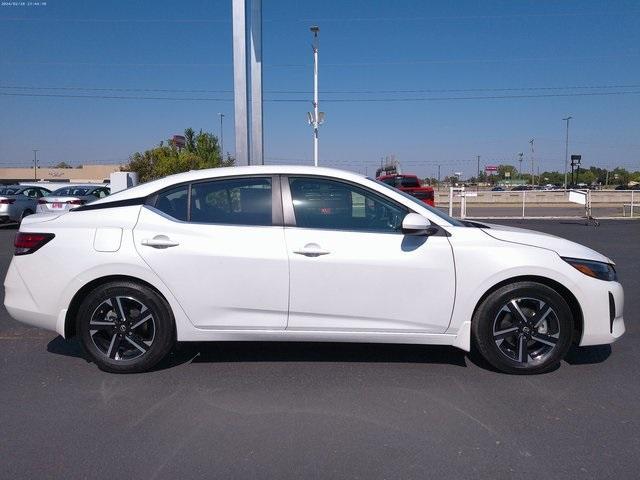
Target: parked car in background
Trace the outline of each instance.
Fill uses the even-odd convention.
[[[0,220],[2,223],[11,222],[20,222],[24,217],[36,212],[38,199],[51,192],[44,187],[37,187],[17,185],[0,186]]]
[[[43,197],[38,200],[37,213],[60,213],[85,204],[100,198],[104,198],[110,194],[110,187],[103,185],[76,185],[60,188]]]
[[[493,191],[498,191],[496,192],[502,191],[506,191],[504,190],[506,189],[501,186],[495,186],[490,190]]]
[[[517,185],[513,187],[512,186],[511,191],[524,191],[531,190],[531,186],[527,185]]]
[[[435,206],[434,195],[434,189],[429,186],[422,186],[417,176],[416,175],[400,174],[393,175],[383,175],[378,177],[377,180],[396,188],[415,197],[416,198],[431,206]]]

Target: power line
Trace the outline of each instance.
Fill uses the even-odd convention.
[[[318,18],[279,18],[263,19],[265,23],[283,22],[298,23],[320,22],[324,23],[333,22],[412,22],[452,20],[492,20],[530,18],[549,18],[605,16],[630,16],[639,14],[640,12],[632,10],[625,12],[613,12],[609,11],[597,12],[562,12],[540,13],[503,14],[425,16],[399,17],[340,17]],[[50,23],[163,23],[186,24],[196,24],[219,23],[229,24],[232,22],[225,18],[187,18],[183,19],[175,18],[117,18],[113,19],[101,18],[53,18],[47,17],[43,18],[27,17],[3,17],[0,21]]]
[[[326,63],[324,67],[336,67],[340,68],[351,67],[357,68],[364,67],[389,66],[418,65],[461,64],[503,63],[520,62],[552,61],[554,62],[599,60],[633,58],[640,56],[640,54],[622,54],[618,55],[578,56],[525,57],[482,59],[436,59],[414,60],[398,60],[358,62]],[[152,63],[137,62],[121,63],[77,62],[59,61],[5,61],[0,64],[13,66],[17,65],[36,66],[52,66],[71,67],[75,66],[88,67],[124,67],[128,68],[137,67],[178,67],[182,68],[191,67],[231,67],[232,63]],[[280,64],[265,64],[265,67],[274,68],[309,68],[312,64],[302,63],[282,63]]]
[[[561,97],[613,96],[632,95],[640,94],[640,91],[621,91],[619,92],[592,92],[570,93],[544,94],[501,95],[446,97],[416,97],[394,98],[356,98],[326,99],[325,102],[336,103],[362,103],[371,102],[375,103],[392,102],[450,101],[465,100],[500,99],[554,98]],[[234,99],[226,98],[198,97],[175,97],[143,96],[103,95],[46,94],[31,93],[0,92],[1,96],[28,97],[40,97],[61,98],[139,100],[193,101],[209,101],[230,102]],[[264,102],[277,103],[309,103],[304,99],[265,99]]]
[[[388,94],[411,93],[450,93],[483,92],[522,91],[572,90],[611,89],[634,88],[640,88],[640,84],[627,84],[625,85],[590,85],[558,86],[517,87],[495,88],[441,89],[383,89],[375,90],[371,89],[363,90],[322,90],[326,93],[337,94]],[[48,90],[71,91],[106,91],[129,92],[151,92],[174,93],[232,93],[233,89],[186,89],[152,88],[110,87],[57,86],[0,85],[0,89],[25,90]],[[302,90],[286,90],[265,90],[265,93],[284,94],[308,94],[312,91]]]

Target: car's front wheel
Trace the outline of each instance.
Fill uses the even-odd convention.
[[[482,356],[494,367],[507,373],[532,374],[548,371],[558,364],[570,348],[573,332],[573,315],[567,303],[553,288],[535,282],[518,282],[501,287],[487,296],[477,309],[472,322],[472,329],[475,345]]]
[[[170,308],[165,299],[149,287],[133,282],[112,282],[98,287],[85,298],[79,309],[77,319],[77,327],[83,347],[88,354],[102,370],[118,373],[140,372],[150,369],[169,353],[173,345],[175,337],[174,319]]]

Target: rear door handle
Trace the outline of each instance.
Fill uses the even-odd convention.
[[[157,235],[151,239],[143,239],[140,243],[144,246],[149,246],[154,248],[163,249],[171,247],[178,246],[180,242],[175,242],[168,237],[164,235]]]
[[[330,251],[322,249],[320,246],[314,243],[306,244],[303,248],[294,251],[295,254],[303,255],[309,257],[316,257],[332,253]]]

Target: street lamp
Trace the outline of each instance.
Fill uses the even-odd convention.
[[[37,164],[38,166],[37,155],[38,149],[33,149],[34,157],[34,180],[37,180]]]
[[[313,145],[314,153],[314,165],[318,167],[318,126],[321,124],[320,119],[318,99],[318,70],[319,28],[318,26],[311,26],[310,29],[313,35],[313,41],[312,45],[313,53],[314,89],[313,98],[313,114],[308,113],[309,121],[313,128],[314,141]]]
[[[226,116],[222,113],[218,113],[218,114],[220,118],[220,146],[221,158],[224,159],[224,153],[223,132],[223,118]]]
[[[565,155],[565,163],[564,182],[564,186],[565,190],[567,189],[568,171],[568,154],[569,132],[569,122],[572,118],[572,116],[568,116],[568,117],[562,119],[566,122],[566,132]]]

